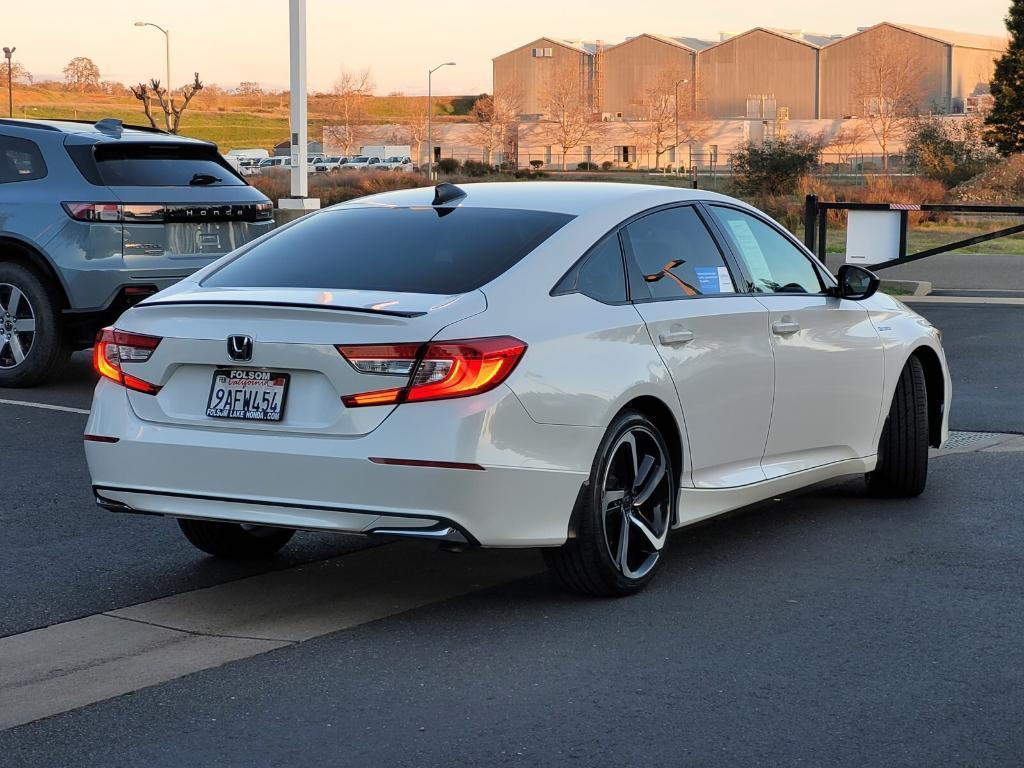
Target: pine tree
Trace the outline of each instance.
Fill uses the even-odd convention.
[[[1013,0],[1005,22],[1010,35],[1008,49],[997,62],[991,84],[991,92],[994,98],[994,104],[985,121],[986,125],[985,140],[1004,155],[1024,151],[1024,0]]]

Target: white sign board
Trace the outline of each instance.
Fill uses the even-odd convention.
[[[850,210],[848,214],[846,257],[846,263],[865,265],[877,264],[899,258],[900,228],[901,211],[870,211]]]

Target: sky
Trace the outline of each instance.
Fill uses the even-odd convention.
[[[859,0],[853,3],[738,0],[722,3],[670,0],[631,0],[627,3],[598,0],[507,0],[448,0],[441,2],[398,0],[383,3],[307,0],[308,80],[310,91],[329,91],[341,70],[371,69],[377,94],[397,92],[413,95],[426,93],[426,70],[446,60],[458,64],[434,74],[434,92],[440,94],[474,94],[491,91],[491,58],[542,36],[606,40],[609,44],[643,32],[716,38],[720,32],[739,32],[757,26],[846,34],[884,20],[986,34],[1005,34],[1004,19],[1010,0],[902,0]],[[88,56],[99,66],[102,78],[129,83],[164,75],[164,38],[157,29],[133,27],[136,20],[153,22],[171,30],[172,79],[177,87],[198,71],[205,82],[231,87],[244,80],[254,80],[269,88],[286,88],[288,81],[288,0],[117,0],[99,3],[76,0],[5,0],[0,25],[0,45],[17,47],[15,57],[37,77],[59,78],[64,65],[74,56]]]

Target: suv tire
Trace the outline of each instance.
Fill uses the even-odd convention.
[[[20,264],[0,262],[0,387],[30,387],[49,379],[67,362],[71,349],[64,337],[59,298],[56,291],[43,282],[36,273]]]

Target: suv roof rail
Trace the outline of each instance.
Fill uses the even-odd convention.
[[[60,129],[52,125],[34,120],[13,118],[0,118],[0,124],[5,125],[12,125],[18,127],[24,127],[45,130],[60,132]]]
[[[0,124],[8,124],[37,129],[61,132],[62,129],[49,123],[55,122],[80,124],[93,126],[102,131],[110,131],[116,123],[120,129],[124,129],[166,135],[171,135],[168,131],[150,126],[124,123],[116,118],[106,118],[96,121],[85,119],[59,118],[42,118],[34,119],[8,118],[0,118]]]

